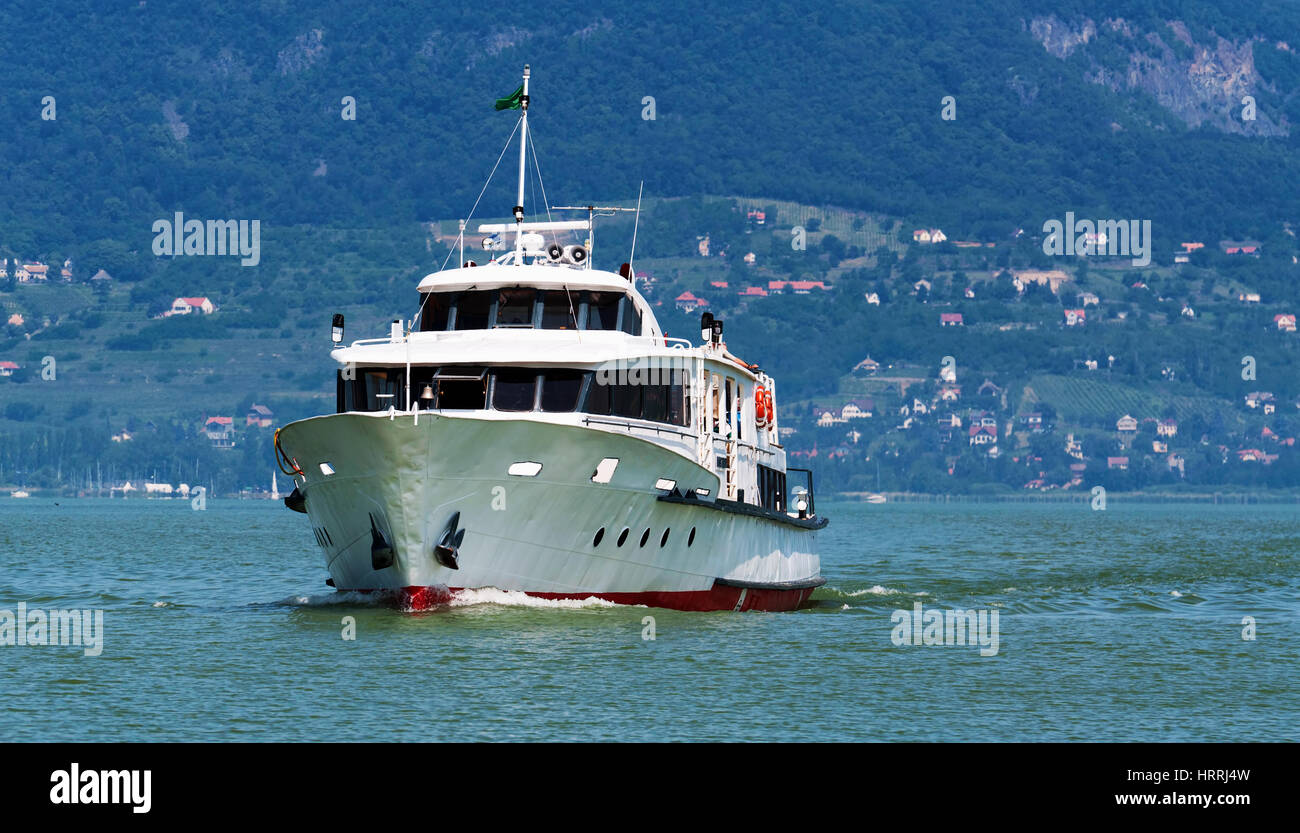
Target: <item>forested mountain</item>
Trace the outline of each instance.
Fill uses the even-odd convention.
[[[544,3],[521,10],[456,3],[368,4],[341,2],[81,4],[62,0],[22,1],[0,7],[2,31],[24,35],[1,46],[0,246],[23,254],[72,252],[106,238],[146,251],[151,220],[181,209],[195,217],[259,217],[264,224],[328,223],[354,226],[458,216],[469,209],[513,117],[491,112],[491,101],[515,88],[522,63],[534,66],[536,150],[558,200],[627,197],[644,181],[651,196],[746,193],[923,218],[961,236],[1000,233],[1072,210],[1098,216],[1151,218],[1159,235],[1260,236],[1268,232],[1263,218],[1296,218],[1300,105],[1300,11],[1293,3],[996,0],[978,4],[912,2],[652,3]],[[1257,100],[1258,120],[1242,122],[1242,90]],[[487,204],[512,205],[506,176]],[[53,96],[57,119],[41,120],[43,97]],[[355,98],[356,120],[342,119],[344,96]],[[945,95],[955,99],[955,120],[940,117]],[[643,118],[646,96],[654,97],[654,120]],[[1180,76],[1200,82],[1187,90],[1170,81]],[[1234,119],[1246,132],[1221,129]]]

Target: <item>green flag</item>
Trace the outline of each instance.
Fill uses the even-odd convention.
[[[523,96],[523,88],[522,84],[509,96],[504,98],[495,99],[494,110],[520,109]]]

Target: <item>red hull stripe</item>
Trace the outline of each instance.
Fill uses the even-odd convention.
[[[525,595],[552,600],[581,600],[593,597],[624,605],[637,605],[686,611],[792,611],[806,603],[815,588],[784,589],[750,589],[715,585],[712,589],[699,591],[589,592],[569,593],[529,592]],[[460,588],[408,586],[398,591],[363,591],[395,595],[395,603],[407,610],[423,610],[449,603]]]

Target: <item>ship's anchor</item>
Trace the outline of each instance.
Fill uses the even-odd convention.
[[[434,549],[434,555],[439,564],[450,569],[459,569],[459,547],[464,537],[466,530],[458,528],[460,513],[456,511],[451,518]]]
[[[394,562],[394,555],[392,546],[383,533],[377,527],[372,513],[369,517],[372,537],[371,556],[372,569],[379,570],[392,566]]]

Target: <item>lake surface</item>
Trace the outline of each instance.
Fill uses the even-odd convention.
[[[0,646],[0,740],[826,740],[1298,740],[1300,731],[1300,508],[1292,506],[1197,506],[1118,503],[1099,513],[1085,504],[840,504],[818,501],[832,523],[821,535],[823,587],[813,608],[793,613],[688,613],[468,592],[446,609],[408,614],[329,590],[307,519],[274,502],[209,500],[203,512],[183,500],[0,500],[0,608],[103,609],[105,637],[99,657],[70,646]],[[999,613],[999,652],[983,657],[978,645],[894,645],[895,610],[911,612],[918,601],[927,609],[976,609]],[[356,640],[341,638],[346,616],[355,617]],[[1256,621],[1256,639],[1243,640],[1244,616]],[[655,640],[642,639],[646,615],[655,619]]]

